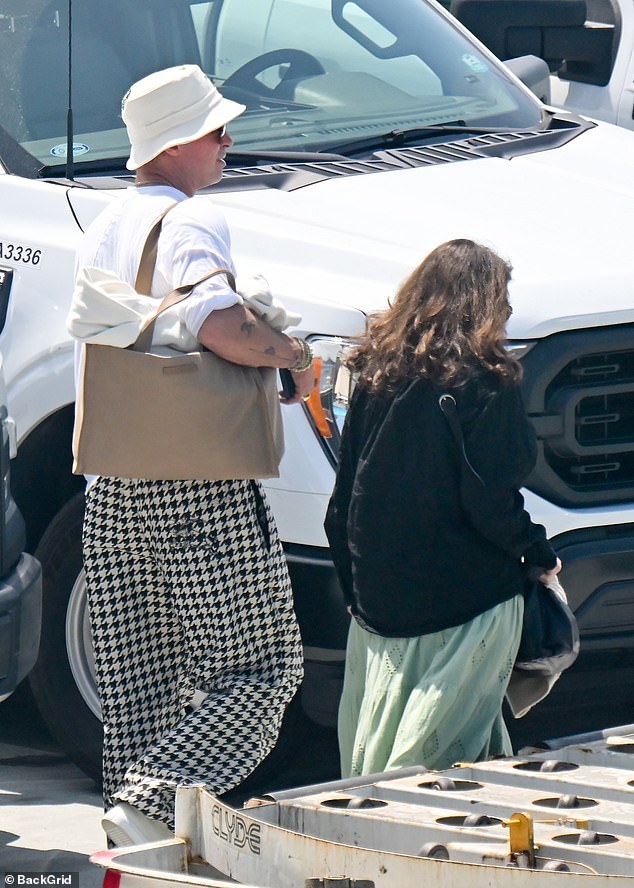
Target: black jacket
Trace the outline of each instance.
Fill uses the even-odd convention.
[[[437,403],[440,391],[424,379],[406,384],[397,395],[377,396],[358,386],[353,396],[343,430],[339,469],[324,525],[346,602],[359,622],[367,628],[384,636],[417,636],[463,623],[524,590],[526,564],[547,569],[554,567],[557,560],[542,526],[532,523],[519,490],[535,463],[537,446],[517,386],[502,386],[493,380],[476,380],[453,392],[469,458],[485,486],[465,468],[448,422]]]

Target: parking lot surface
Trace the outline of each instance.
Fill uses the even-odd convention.
[[[96,888],[102,884],[103,872],[89,862],[89,854],[106,846],[101,825],[101,793],[97,786],[67,759],[34,716],[19,690],[15,696],[0,704],[0,873],[78,873],[78,879],[71,884],[80,888]]]

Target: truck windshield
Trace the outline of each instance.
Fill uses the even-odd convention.
[[[343,146],[349,156],[380,148],[382,136],[409,130],[417,139],[442,137],[442,131],[534,128],[540,125],[541,106],[509,77],[502,66],[481,53],[433,0],[209,0],[73,0],[69,22],[68,0],[10,0],[0,14],[0,119],[7,134],[45,166],[63,163],[67,149],[67,112],[70,103],[73,111],[73,155],[76,169],[83,163],[117,161],[127,158],[129,146],[120,114],[121,99],[132,82],[161,67],[197,62],[227,97],[245,103],[248,111],[230,126],[238,150],[260,152],[327,152]]]

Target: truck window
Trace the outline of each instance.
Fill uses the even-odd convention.
[[[503,68],[478,50],[445,13],[418,0],[384,3],[377,0],[206,0],[110,0],[75,0],[72,9],[72,63],[71,94],[74,128],[74,158],[76,165],[127,157],[129,147],[120,114],[121,99],[132,82],[158,68],[185,63],[199,63],[227,97],[247,104],[247,113],[233,123],[232,132],[243,150],[326,151],[349,136],[374,136],[397,129],[450,125],[500,128],[530,128],[539,124],[541,113],[538,103],[510,80]],[[67,138],[69,27],[68,3],[61,0],[25,0],[19,15],[0,18],[0,119],[5,130],[46,167],[65,158]]]
[[[438,76],[421,57],[399,46],[399,35],[390,24],[379,21],[353,1],[342,5],[340,23],[336,22],[330,11],[330,0],[308,3],[295,0],[277,0],[269,5],[266,19],[255,25],[244,26],[245,21],[251,21],[250,9],[253,0],[231,0],[224,3],[217,30],[217,53],[214,69],[219,77],[226,78],[251,58],[255,46],[263,53],[288,47],[300,48],[318,58],[325,71],[337,75],[340,83],[344,82],[344,72],[375,78],[394,88],[394,98],[398,98],[398,90],[410,96],[415,84],[419,94],[442,95],[442,85]],[[269,69],[259,79],[270,88],[275,87],[275,72]],[[361,91],[362,78],[358,77],[361,94],[353,96],[359,101],[364,97]],[[250,39],[245,42],[245,30]],[[341,24],[350,29],[345,31]]]

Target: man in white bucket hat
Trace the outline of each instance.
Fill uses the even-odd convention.
[[[212,792],[222,793],[239,785],[274,747],[284,711],[302,679],[302,650],[285,559],[260,482],[245,480],[225,481],[125,479],[101,476],[88,478],[84,532],[84,564],[104,729],[104,828],[111,844],[121,845],[163,838],[173,827],[175,787],[183,781],[205,782]],[[77,266],[108,270],[133,286],[147,235],[164,213],[150,295],[159,301],[176,287],[197,281],[214,268],[234,269],[226,220],[209,196],[194,196],[199,189],[220,180],[232,140],[225,127],[246,109],[222,96],[197,65],[184,65],[153,73],[133,85],[123,100],[122,115],[132,145],[127,167],[136,171],[136,182],[122,200],[114,200],[85,233]],[[156,323],[153,345],[192,351],[202,345],[236,364],[291,369],[296,393],[282,400],[292,404],[308,394],[313,381],[309,345],[283,332],[284,320],[274,327],[248,307],[223,274],[197,284],[187,298],[163,312]],[[169,423],[170,405],[165,403],[165,420]]]
[[[194,65],[183,65],[151,74],[133,85],[122,101],[122,117],[127,128],[131,144],[131,155],[126,165],[129,170],[137,170],[169,148],[190,143],[210,133],[218,132],[245,111],[245,106],[224,98],[198,66]]]

